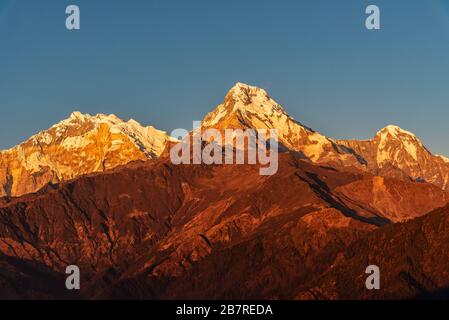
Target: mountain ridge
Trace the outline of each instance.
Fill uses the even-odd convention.
[[[338,169],[368,171],[377,175],[417,181],[426,181],[445,189],[449,189],[449,160],[443,156],[433,155],[414,134],[394,125],[388,125],[377,132],[371,140],[342,140],[329,138],[295,120],[263,89],[238,82],[226,94],[223,102],[205,116],[201,123],[204,129],[211,128],[220,130],[231,129],[277,129],[281,147],[298,153],[301,157],[315,163],[330,165]],[[66,119],[43,131],[14,147],[0,152],[0,196],[15,196],[37,191],[48,183],[55,183],[93,172],[104,171],[137,160],[153,159],[165,154],[164,150],[177,141],[166,133],[151,126],[145,127],[133,119],[126,122],[114,115],[97,114],[93,116],[75,111]]]

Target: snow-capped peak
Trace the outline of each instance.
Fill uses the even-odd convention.
[[[269,96],[269,95],[264,89],[239,82],[232,87],[226,97],[225,101],[229,102],[229,105],[233,107],[233,111],[238,110],[245,113],[245,112],[269,114],[273,114],[274,113],[287,115],[281,106]]]
[[[286,148],[300,152],[306,157],[317,162],[333,162],[338,163],[344,160],[353,164],[358,165],[358,159],[348,150],[337,146],[334,141],[303,125],[290,116],[276,101],[272,99],[264,89],[238,82],[228,92],[223,103],[205,117],[202,123],[203,128],[211,128],[222,130],[239,128],[244,129],[248,128],[255,129],[276,129],[279,142]]]
[[[120,118],[113,114],[106,115],[101,113],[96,115],[84,114],[78,111],[73,111],[69,118],[62,121],[52,127],[48,131],[44,131],[35,136],[39,138],[44,136],[47,137],[45,142],[48,144],[52,142],[48,137],[48,133],[55,131],[56,139],[61,138],[60,144],[69,148],[74,148],[86,143],[82,137],[98,131],[102,125],[108,128],[109,134],[118,134],[123,135],[129,139],[143,152],[151,156],[159,156],[164,149],[167,141],[172,139],[163,131],[158,130],[151,126],[145,127],[133,119],[126,122]],[[72,142],[76,140],[75,144]]]
[[[82,150],[90,145],[97,145],[104,144],[105,152],[108,150],[118,150],[125,140],[136,146],[138,150],[149,157],[159,156],[163,151],[168,141],[175,141],[163,131],[158,130],[152,126],[144,127],[138,122],[132,119],[126,122],[113,114],[98,114],[93,116],[89,114],[84,114],[78,111],[73,111],[67,119],[61,121],[50,128],[42,131],[32,136],[26,141],[5,152],[13,152],[13,150],[21,150],[24,145],[31,144],[39,147],[40,149],[49,147],[50,145],[67,150]]]
[[[240,101],[246,103],[251,103],[254,98],[260,101],[269,101],[270,99],[269,95],[264,89],[254,86],[249,85],[239,82],[231,88],[229,92],[232,96],[235,101]]]
[[[233,123],[244,122],[246,126],[250,126],[257,129],[276,128],[280,130],[290,122],[294,122],[299,125],[293,118],[289,116],[279,104],[271,98],[265,90],[255,86],[252,86],[239,82],[230,89],[225,98],[224,102],[206,116],[203,121],[203,126],[207,127],[216,126],[220,127],[224,126],[228,126]],[[236,122],[234,118],[240,119]]]
[[[2,191],[0,188],[0,194],[17,195],[35,191],[49,182],[55,182],[73,178],[83,174],[107,170],[138,160],[143,160],[160,156],[165,149],[168,142],[174,140],[165,133],[151,126],[145,127],[132,119],[126,122],[114,115],[98,114],[94,116],[75,111],[66,119],[36,134],[26,141],[8,150],[0,151],[0,163],[7,163],[8,167],[1,169],[11,173],[12,184],[10,190]],[[0,185],[5,183],[0,177]]]
[[[412,133],[394,125],[389,125],[377,132],[375,139],[378,143],[377,158],[377,163],[382,163],[393,160],[398,162],[398,166],[401,166],[403,161],[400,155],[400,150],[405,151],[408,155],[412,157],[414,161],[418,161],[419,154],[422,152],[428,153],[427,150],[419,139]],[[400,149],[399,146],[403,146]]]
[[[390,134],[391,136],[396,138],[400,136],[401,135],[407,135],[416,138],[416,136],[412,133],[403,129],[398,126],[394,125],[388,125],[377,132],[376,136],[381,136],[386,134]]]

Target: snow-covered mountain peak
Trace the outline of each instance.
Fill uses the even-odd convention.
[[[378,144],[378,150],[382,153],[384,153],[385,149],[392,149],[393,146],[396,153],[399,149],[398,148],[398,144],[403,145],[402,149],[408,153],[415,160],[417,160],[418,156],[417,154],[420,149],[424,152],[428,152],[422,143],[416,136],[416,135],[397,126],[393,125],[389,125],[377,132],[374,139]],[[380,157],[385,161],[384,157]]]
[[[282,107],[275,101],[274,101],[264,89],[238,82],[230,90],[226,96],[225,103],[232,111],[239,111],[243,113],[265,114],[272,115],[276,114],[279,116],[281,115],[288,116]]]
[[[206,116],[203,121],[203,126],[208,127],[219,127],[223,129],[226,127],[233,127],[237,126],[250,127],[257,129],[266,129],[275,128],[280,130],[290,122],[298,124],[293,118],[289,116],[279,104],[271,98],[265,90],[255,86],[251,86],[243,83],[238,82],[229,90],[225,97],[224,102]]]
[[[102,113],[94,115],[86,114],[76,111],[71,114],[69,118],[60,122],[49,129],[38,134],[37,137],[47,136],[53,133],[62,145],[70,146],[72,144],[65,144],[64,141],[76,139],[78,143],[88,136],[96,135],[102,132],[111,136],[111,139],[120,140],[117,135],[122,135],[128,139],[140,149],[141,151],[150,156],[159,156],[165,148],[165,144],[170,138],[166,133],[151,126],[145,127],[135,120],[131,119],[126,122],[120,118],[113,114],[106,115]],[[52,141],[46,137],[46,144]]]
[[[229,91],[225,97],[224,102],[215,108],[215,110],[206,115],[202,123],[202,128],[212,128],[220,130],[233,129],[277,129],[278,140],[283,146],[291,150],[298,151],[305,157],[316,162],[328,162],[339,163],[346,162],[355,166],[360,165],[359,161],[350,151],[345,148],[341,148],[330,139],[301,124],[292,117],[273,99],[269,95],[264,89],[238,82]]]
[[[394,125],[389,125],[377,132],[374,140],[377,144],[377,162],[380,164],[393,161],[395,165],[400,166],[409,161],[417,161],[421,153],[427,153],[428,151],[417,137],[412,133]],[[411,159],[408,161],[406,153]]]
[[[238,82],[231,88],[228,94],[231,95],[235,102],[242,102],[245,104],[249,104],[256,100],[260,102],[266,102],[270,100],[268,93],[264,89],[254,86],[253,86]]]
[[[399,138],[404,135],[412,137],[416,139],[417,139],[415,135],[412,133],[403,129],[398,126],[394,125],[388,125],[377,132],[376,136],[380,136],[385,137],[388,135],[391,137],[395,138]]]
[[[34,192],[49,182],[56,182],[76,177],[83,174],[107,170],[137,160],[143,160],[160,156],[165,149],[168,142],[174,140],[165,133],[151,126],[145,127],[133,119],[126,122],[114,115],[98,114],[94,116],[75,111],[66,119],[34,135],[24,142],[9,150],[0,151],[0,164],[4,163],[0,177],[0,195],[18,195],[30,192]],[[11,181],[2,190],[1,185],[5,185],[4,181]]]

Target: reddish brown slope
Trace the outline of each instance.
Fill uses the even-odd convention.
[[[80,265],[83,276],[83,297],[121,297],[126,298],[195,297],[290,297],[302,282],[319,272],[325,272],[339,251],[390,220],[388,203],[383,203],[382,208],[368,205],[349,193],[343,193],[345,186],[372,178],[364,174],[341,172],[301,161],[288,154],[281,154],[278,174],[271,176],[260,176],[258,166],[207,166],[195,165],[175,166],[165,159],[139,164],[134,164],[108,173],[88,176],[46,190],[40,193],[6,201],[0,207],[0,255],[28,261],[37,266],[44,265],[60,275],[68,264]],[[421,192],[423,201],[439,204],[447,200],[447,194],[434,186],[409,183],[406,188],[390,189],[403,198],[413,198]],[[423,214],[420,207],[415,215]]]
[[[449,298],[449,206],[448,206],[406,223],[390,225],[380,229],[367,236],[363,242],[355,243],[342,253],[334,263],[332,268],[322,276],[301,287],[296,297],[300,299],[390,299],[419,298]],[[380,290],[366,290],[365,285],[365,280],[368,275],[364,273],[367,266],[372,264],[379,266],[381,275]]]

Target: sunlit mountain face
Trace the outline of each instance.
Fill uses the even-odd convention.
[[[229,164],[174,164],[170,156],[171,148],[183,142],[152,126],[144,126],[135,120],[123,120],[114,115],[73,113],[67,118],[10,149],[0,152],[0,298],[159,299],[389,299],[445,297],[449,285],[446,275],[448,246],[449,159],[432,154],[415,134],[392,124],[381,129],[368,140],[341,140],[329,138],[295,119],[264,89],[238,82],[224,96],[223,102],[205,116],[200,125],[201,130],[214,129],[219,132],[229,129],[276,129],[279,146],[278,169],[273,175],[260,175],[261,163]],[[67,265],[77,265],[83,273],[83,285],[80,291],[62,290]],[[365,272],[367,265],[377,265],[382,271],[382,291],[365,290]]]
[[[338,168],[353,169],[395,178],[432,183],[445,190],[449,185],[449,160],[443,156],[432,154],[414,134],[391,124],[378,131],[372,140],[336,140],[326,137],[294,119],[263,89],[238,82],[225,96],[223,103],[206,115],[201,124],[203,129],[217,129],[223,132],[227,129],[277,129],[278,139],[282,148],[296,153],[306,160],[318,164],[326,164]],[[151,126],[146,127],[134,120],[124,121],[114,115],[100,114],[93,116],[75,111],[68,118],[33,136],[24,142],[10,149],[0,152],[0,165],[3,169],[0,175],[1,195],[16,196],[37,191],[48,183],[56,183],[72,179],[85,174],[104,171],[134,161],[141,161],[160,157],[169,144],[176,142],[175,138]]]
[[[69,118],[58,123],[50,128],[35,135],[26,141],[8,150],[0,152],[0,165],[2,169],[0,176],[0,195],[15,196],[37,191],[47,184],[56,183],[74,178],[84,174],[103,171],[134,161],[155,158],[161,154],[170,138],[167,134],[152,127],[144,127],[134,120],[124,121],[113,115],[105,115],[101,114],[94,116],[73,112]]]

